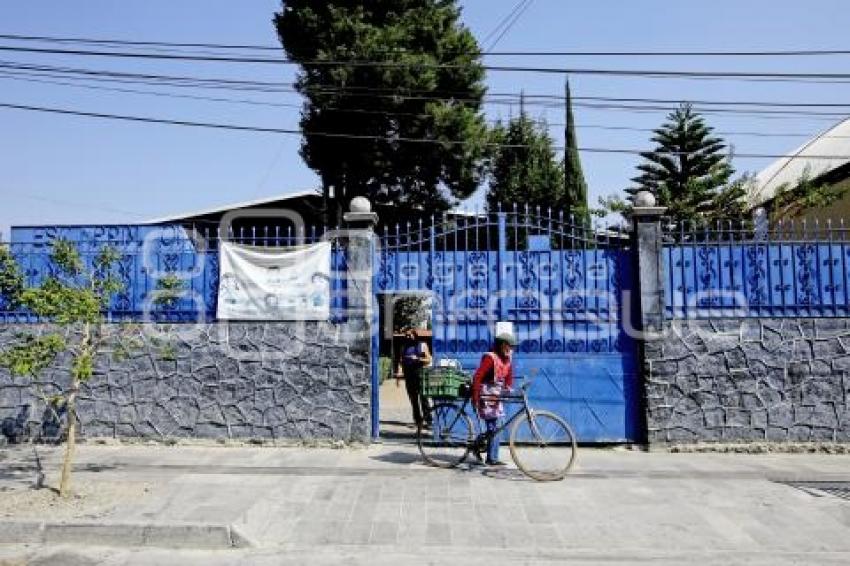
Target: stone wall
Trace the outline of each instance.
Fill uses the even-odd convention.
[[[668,322],[664,338],[645,343],[645,371],[647,430],[649,443],[702,442],[795,441],[850,442],[850,321],[843,319],[769,319],[679,320]]]
[[[94,377],[81,389],[78,408],[82,435],[87,437],[281,439],[323,439],[368,441],[370,434],[370,403],[371,383],[368,338],[351,338],[348,326],[322,322],[282,322],[278,323],[225,323],[196,325],[108,327],[108,333],[121,335],[128,348],[103,357]],[[0,421],[7,436],[26,432],[31,436],[49,428],[43,425],[44,404],[35,398],[27,381],[0,370]],[[42,384],[46,397],[67,384],[68,359],[62,359]],[[20,332],[45,331],[44,326],[0,325],[0,350],[12,343]]]

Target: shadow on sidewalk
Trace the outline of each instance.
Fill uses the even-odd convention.
[[[416,429],[412,424],[394,420],[382,420],[380,423],[380,438],[384,441],[397,442],[401,442],[406,444],[415,445],[417,440],[417,433]]]
[[[400,451],[395,451],[371,457],[371,459],[378,461],[395,464],[403,465],[407,465],[415,463],[420,463],[425,464],[422,458],[418,454]]]
[[[535,480],[527,476],[517,469],[500,467],[501,468],[482,468],[481,471],[482,475],[489,478],[506,481],[527,482],[535,483]]]
[[[423,469],[440,470],[457,474],[477,474],[495,480],[522,482],[535,482],[530,478],[517,469],[501,467],[488,467],[474,464],[471,457],[454,468],[441,468],[429,465],[418,452],[402,451],[394,451],[370,457],[373,460],[406,466],[413,464],[420,464]]]

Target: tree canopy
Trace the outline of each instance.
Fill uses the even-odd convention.
[[[599,201],[604,211],[618,213],[628,217],[631,213],[635,197],[639,192],[648,191],[656,197],[657,206],[667,207],[667,213],[672,219],[701,222],[738,217],[744,214],[746,207],[745,196],[753,177],[746,175],[733,179],[732,155],[722,138],[713,136],[713,130],[699,113],[695,112],[690,104],[684,103],[666,117],[666,121],[654,131],[650,141],[656,145],[651,151],[641,153],[644,162],[637,166],[639,174],[632,179],[634,186],[624,189],[627,196],[625,200],[616,194],[600,198]]]
[[[339,208],[356,196],[434,211],[444,210],[473,193],[482,180],[487,153],[488,131],[481,109],[485,88],[479,45],[471,32],[460,23],[460,9],[455,0],[334,0],[286,0],[273,20],[287,57],[301,65],[296,88],[306,99],[301,118],[303,137],[301,154],[307,164],[321,176],[327,201]]]
[[[517,204],[563,209],[565,204],[564,171],[563,166],[556,156],[551,138],[546,127],[535,122],[523,110],[518,117],[512,119],[505,125],[497,125],[492,136],[500,147],[493,158],[490,183],[487,195],[487,205],[493,211],[498,204],[507,205]]]
[[[641,153],[644,162],[637,167],[639,175],[632,179],[636,186],[626,190],[632,197],[640,191],[647,190],[655,195],[659,206],[665,206],[672,217],[679,219],[706,219],[723,210],[732,214],[740,212],[743,205],[743,184],[730,182],[734,172],[730,157],[726,152],[727,147],[722,139],[713,135],[713,128],[707,125],[703,117],[688,104],[683,104],[667,116],[667,121],[655,131],[651,139],[656,145],[651,151]]]

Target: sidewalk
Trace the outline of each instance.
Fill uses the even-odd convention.
[[[397,442],[357,449],[336,449],[124,446],[80,446],[74,480],[78,490],[121,494],[113,506],[100,501],[96,512],[88,508],[18,510],[15,516],[0,519],[43,519],[58,516],[58,521],[92,521],[104,524],[142,524],[179,527],[211,525],[232,526],[253,548],[206,551],[144,550],[0,545],[0,564],[15,557],[49,557],[53,551],[106,563],[237,563],[249,556],[252,563],[333,563],[347,556],[352,564],[419,564],[430,558],[435,564],[458,559],[466,563],[560,563],[568,558],[579,563],[665,561],[672,564],[694,560],[720,564],[849,563],[850,557],[850,500],[777,482],[850,481],[850,456],[790,455],[677,454],[582,449],[575,472],[560,483],[535,483],[511,469],[493,472],[476,469],[442,470],[422,466],[415,447]],[[0,450],[0,499],[9,497],[31,482],[31,448]],[[51,481],[58,467],[59,450],[40,449]]]

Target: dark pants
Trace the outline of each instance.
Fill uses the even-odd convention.
[[[495,434],[497,428],[499,424],[499,419],[487,419],[485,420],[487,439],[487,462],[494,462],[499,460],[500,439]]]
[[[422,385],[421,381],[422,373],[422,368],[418,366],[408,365],[404,365],[403,370],[406,390],[412,407],[414,423],[418,426],[422,425],[424,421],[430,423],[430,409],[428,401],[422,394]]]

